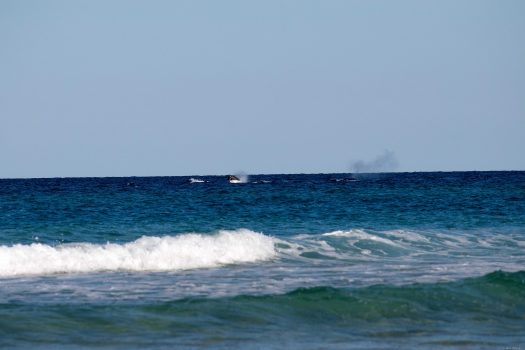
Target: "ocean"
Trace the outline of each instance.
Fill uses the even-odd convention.
[[[0,348],[21,349],[336,349],[525,349],[525,172],[446,172],[424,173],[252,175],[239,184],[230,184],[225,176],[18,179],[0,179]]]

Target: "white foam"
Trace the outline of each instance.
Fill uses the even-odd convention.
[[[357,241],[362,240],[368,240],[382,243],[388,245],[399,247],[399,245],[391,240],[375,235],[366,232],[366,231],[359,229],[351,229],[353,230],[343,231],[340,230],[322,234],[322,236],[326,236],[343,237],[355,240]]]
[[[189,179],[190,183],[205,183],[206,181],[201,179],[195,178],[191,178]]]
[[[116,244],[110,243],[101,245],[88,243],[68,244],[53,246],[37,243],[29,245],[0,246],[0,276],[6,277],[21,275],[30,275],[108,271],[173,271],[189,269],[217,267],[228,264],[247,263],[272,259],[276,256],[273,238],[245,229],[233,231],[220,231],[214,235],[190,234],[175,236],[155,237],[145,236],[135,241],[124,244]]]
[[[418,233],[412,231],[404,230],[393,230],[384,232],[387,235],[400,239],[415,242],[421,242],[430,243],[429,239]]]

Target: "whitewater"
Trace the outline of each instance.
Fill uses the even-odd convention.
[[[177,285],[185,286],[204,275],[215,277],[199,288],[199,295],[214,297],[247,293],[255,295],[287,292],[301,287],[329,286],[338,287],[383,284],[400,285],[408,283],[435,283],[482,275],[498,270],[519,271],[525,265],[524,238],[518,235],[492,235],[485,237],[465,232],[420,232],[405,230],[372,231],[362,229],[342,230],[318,234],[303,234],[280,238],[245,229],[229,231],[224,230],[210,233],[189,233],[172,236],[155,237],[145,236],[129,243],[71,243],[52,245],[38,243],[0,246],[0,278],[53,276],[70,280],[87,278],[98,280],[115,277],[115,273],[142,273],[139,278],[148,279],[144,273],[156,273],[152,279],[159,279],[159,273],[168,273],[162,278],[173,283],[169,290],[179,297],[191,297],[194,291]],[[113,283],[111,287],[113,295],[119,291],[125,295],[131,283]],[[167,299],[160,287],[155,294],[150,291],[142,298]],[[100,293],[93,291],[89,294],[101,298]],[[228,282],[221,279],[222,275],[228,275]],[[83,294],[90,288],[82,285]],[[100,285],[95,283],[95,289],[100,292]],[[51,293],[58,293],[54,287]]]
[[[89,272],[104,271],[175,271],[184,269],[217,267],[222,265],[271,259],[275,254],[272,239],[263,235],[245,230],[234,232],[223,231],[213,236],[209,235],[189,234],[171,237],[143,237],[135,241],[124,244],[107,243],[103,245],[87,243],[74,243],[52,246],[36,243],[29,245],[17,245],[10,247],[0,246],[0,276],[9,276],[37,274]]]

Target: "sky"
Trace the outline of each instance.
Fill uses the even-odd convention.
[[[149,0],[0,0],[0,178],[111,176],[220,175],[241,172],[250,174],[350,172],[359,169],[386,171],[525,170],[525,0],[345,1],[328,0],[311,1]]]

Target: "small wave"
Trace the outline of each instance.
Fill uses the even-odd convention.
[[[412,318],[418,320],[425,318],[441,317],[438,313],[444,314],[453,310],[459,313],[470,313],[523,320],[522,310],[525,306],[525,271],[510,272],[500,271],[495,271],[480,277],[468,278],[452,282],[441,283],[412,284],[399,286],[377,285],[353,289],[322,287],[299,288],[282,296],[275,296],[276,301],[280,302],[282,298],[286,298],[286,303],[303,307],[307,304],[313,311],[320,310],[330,310],[341,317],[364,318]]]
[[[135,302],[79,303],[70,295],[60,302],[43,305],[36,300],[3,304],[0,308],[0,343],[11,348],[42,348],[42,339],[59,339],[58,348],[91,348],[95,344],[108,344],[115,348],[156,348],[175,343],[191,348],[203,348],[202,344],[210,344],[218,348],[271,348],[336,349],[357,348],[368,349],[413,348],[436,349],[494,349],[517,348],[524,343],[525,271],[511,273],[498,271],[484,276],[446,283],[391,285],[380,285],[352,288],[338,288],[322,284],[305,288],[290,289],[286,292],[257,295],[247,294],[241,289],[237,295],[222,297],[194,297],[169,299],[165,302],[142,300]],[[129,293],[135,292],[128,286]],[[47,347],[54,347],[50,341]]]
[[[489,254],[493,256],[510,255],[524,255],[519,249],[525,245],[523,238],[513,235],[494,234],[486,235],[475,232],[458,232],[452,231],[446,232],[405,230],[401,229],[395,230],[378,231],[361,229],[352,229],[348,230],[341,230],[319,234],[303,234],[288,238],[278,245],[279,252],[285,256],[292,258],[305,258],[317,256],[322,256],[340,260],[370,259],[405,256],[414,258],[433,255],[454,256],[483,256]]]
[[[278,294],[258,296],[238,296],[229,301],[235,304],[235,309],[273,310],[273,315],[277,313],[299,315],[308,319],[327,319],[346,322],[350,320],[382,320],[389,319],[412,320],[416,322],[429,321],[437,321],[450,316],[451,310],[455,313],[455,317],[484,319],[502,318],[523,322],[524,318],[523,311],[525,307],[525,271],[510,272],[496,271],[480,277],[472,277],[450,282],[397,285],[375,285],[358,288],[338,288],[327,286],[299,288],[284,294]],[[210,304],[223,302],[222,299],[205,301]],[[176,301],[180,304],[185,301]]]
[[[419,324],[427,322],[440,322],[444,320],[462,320],[466,322],[490,322],[495,319],[512,321],[521,327],[524,319],[523,311],[525,307],[525,271],[512,272],[496,271],[480,277],[472,277],[450,282],[396,285],[375,285],[358,288],[339,288],[328,286],[319,286],[295,289],[281,294],[249,295],[242,294],[231,297],[192,299],[180,299],[147,307],[154,310],[177,310],[174,315],[181,314],[181,308],[189,312],[185,315],[198,314],[211,314],[223,312],[227,304],[228,310],[236,310],[230,314],[230,321],[246,322],[251,319],[267,318],[272,321],[281,320],[285,323],[318,320],[330,320],[331,326],[341,325],[348,326],[349,322],[356,320],[375,321],[398,320],[390,325],[394,327],[397,322],[415,322]]]
[[[350,178],[334,178],[330,179],[330,181],[335,182],[356,182],[360,181],[358,179]]]
[[[191,183],[204,183],[208,181],[206,181],[201,179],[195,178],[190,178],[189,181]]]
[[[393,246],[398,247],[399,245],[393,241],[389,239],[385,238],[369,233],[364,230],[354,229],[355,230],[343,231],[336,231],[328,233],[323,234],[322,236],[329,237],[329,236],[336,237],[343,237],[353,239],[356,241],[361,241],[366,240],[375,242],[379,242],[384,244]]]
[[[121,244],[110,243],[103,245],[86,243],[68,244],[53,246],[37,243],[28,245],[0,246],[0,276],[5,277],[21,275],[38,275],[45,274],[108,271],[173,271],[200,268],[210,268],[230,264],[247,263],[272,259],[276,254],[274,247],[274,239],[259,233],[244,229],[233,231],[220,231],[214,235],[196,234],[185,234],[177,236],[154,237],[146,236],[129,243]]]
[[[363,255],[369,257],[378,256],[396,256],[407,253],[410,248],[402,242],[395,239],[391,239],[386,235],[368,231],[361,229],[353,229],[344,231],[340,230],[316,235],[309,235],[305,234],[296,236],[287,241],[287,246],[282,246],[281,252],[286,255],[305,257],[311,257],[313,253],[328,257],[335,259],[356,259]]]
[[[386,235],[402,241],[417,242],[421,242],[428,243],[430,242],[429,238],[426,237],[422,234],[413,231],[403,230],[393,230],[389,231],[386,231],[385,234]]]

